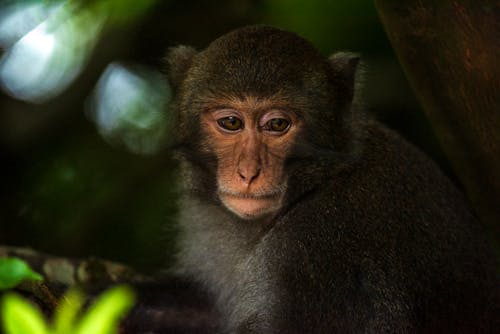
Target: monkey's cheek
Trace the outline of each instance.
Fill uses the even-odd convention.
[[[241,218],[246,219],[252,219],[259,218],[277,211],[280,205],[280,200],[278,197],[274,198],[247,198],[234,196],[224,195],[226,196],[221,196],[221,200],[226,207]]]

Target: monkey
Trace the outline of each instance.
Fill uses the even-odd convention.
[[[171,110],[175,120],[173,149],[179,161],[183,189],[180,200],[178,253],[175,273],[195,282],[209,292],[220,319],[219,333],[494,333],[500,328],[500,282],[498,262],[464,196],[424,153],[366,113],[359,101],[359,55],[340,51],[329,57],[323,56],[312,44],[295,33],[264,25],[255,25],[237,29],[218,38],[200,52],[189,46],[172,47],[166,55],[167,73],[174,92]]]

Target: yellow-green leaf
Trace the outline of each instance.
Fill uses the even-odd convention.
[[[10,292],[3,297],[1,309],[3,329],[6,334],[49,334],[48,327],[42,314],[36,307],[21,297]]]
[[[54,325],[53,334],[64,334],[73,333],[77,316],[81,309],[84,301],[84,296],[80,291],[75,289],[70,289],[66,294],[61,301],[61,302],[56,310],[54,321]]]
[[[91,307],[87,313],[83,317],[75,329],[74,334],[113,334],[117,333],[118,322],[133,305],[135,297],[131,289],[125,286],[118,286],[107,291],[102,294]]]

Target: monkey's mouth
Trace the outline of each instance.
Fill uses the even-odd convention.
[[[262,216],[270,214],[278,210],[281,204],[282,194],[280,193],[253,194],[243,193],[223,192],[219,192],[219,198],[226,207],[228,209],[240,217],[246,219],[253,219],[262,217]]]

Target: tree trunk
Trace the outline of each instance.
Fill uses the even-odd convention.
[[[380,17],[401,64],[448,157],[480,219],[489,229],[497,243],[500,242],[500,62],[500,5],[499,1],[472,0],[437,1],[433,0],[374,0]]]

